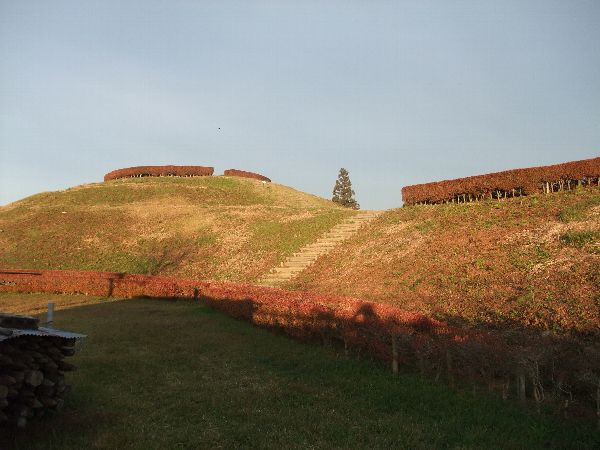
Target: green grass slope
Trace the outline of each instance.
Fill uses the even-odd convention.
[[[56,303],[55,326],[87,334],[88,338],[72,360],[80,369],[68,376],[73,388],[62,411],[29,424],[26,430],[0,429],[0,449],[200,449],[204,448],[317,449],[347,448],[382,449],[429,449],[452,448],[511,449],[598,448],[600,437],[589,423],[558,420],[546,415],[535,415],[514,404],[480,393],[454,391],[442,385],[425,382],[411,374],[394,375],[386,368],[372,362],[346,355],[333,349],[304,344],[224,316],[200,304],[188,301],[124,300],[61,296],[0,294],[0,310],[35,313],[50,300]]]
[[[390,210],[300,275],[289,287],[325,293],[350,295],[392,304],[459,322],[466,321],[481,325],[499,324],[531,327],[561,331],[570,330],[600,333],[600,189],[592,188],[552,194],[457,205],[413,206]]]
[[[257,180],[228,177],[208,177],[188,178],[166,177],[126,179],[80,186],[63,191],[38,194],[0,208],[0,267],[8,268],[105,270],[136,273],[174,275],[207,279],[222,279],[238,281],[253,281],[294,251],[313,240],[353,212],[341,208],[330,201],[273,183],[263,183]]]

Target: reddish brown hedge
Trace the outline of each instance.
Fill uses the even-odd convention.
[[[182,177],[197,176],[211,176],[214,171],[214,167],[194,166],[180,166],[168,165],[166,166],[139,166],[120,169],[115,170],[108,173],[104,176],[104,181],[122,178],[153,176],[178,176]]]
[[[387,362],[394,357],[400,364],[409,364],[423,372],[443,377],[451,384],[458,378],[477,384],[486,383],[492,389],[497,388],[506,396],[516,396],[521,392],[541,403],[545,399],[555,398],[560,405],[588,405],[592,394],[600,387],[600,347],[597,337],[571,337],[516,329],[480,331],[453,327],[437,320],[391,306],[344,297],[278,289],[244,284],[103,272],[35,270],[0,270],[0,291],[81,294],[124,298],[140,296],[195,299],[236,318],[247,320],[257,325],[280,329],[292,336],[307,339],[316,338],[343,342],[349,348],[356,348]],[[525,391],[515,391],[512,386],[526,386]]]
[[[260,174],[236,169],[228,169],[224,171],[224,175],[227,176],[232,176],[250,178],[257,179],[262,181],[271,182],[271,179]]]
[[[381,358],[389,358],[389,336],[409,329],[426,331],[433,334],[446,332],[446,325],[417,313],[407,312],[393,306],[366,302],[350,298],[289,291],[267,287],[234,283],[202,281],[164,277],[105,272],[42,270],[0,270],[0,291],[58,293],[121,297],[126,298],[141,296],[165,298],[202,298],[207,304],[232,316],[248,320],[258,325],[281,328],[291,335],[298,337],[308,337],[332,334],[354,346],[368,348],[370,352]]]
[[[402,197],[405,204],[430,203],[440,203],[452,201],[462,202],[492,198],[499,198],[526,195],[538,192],[552,192],[565,189],[571,189],[578,185],[593,185],[597,186],[600,182],[600,157],[596,158],[554,165],[511,170],[457,179],[406,186],[402,188]]]

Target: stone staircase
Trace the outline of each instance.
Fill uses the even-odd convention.
[[[319,257],[330,252],[336,246],[356,233],[360,227],[371,221],[381,214],[381,211],[359,211],[356,215],[349,218],[334,227],[314,242],[305,246],[285,260],[280,266],[273,269],[258,282],[260,285],[276,286],[285,282],[289,281],[309,266]]]

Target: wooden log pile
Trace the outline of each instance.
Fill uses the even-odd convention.
[[[43,416],[49,412],[60,410],[64,404],[64,399],[70,389],[65,379],[65,373],[74,370],[75,366],[65,361],[65,357],[74,355],[75,338],[26,334],[30,328],[16,330],[5,326],[0,326],[0,335],[6,338],[0,342],[0,424],[7,423],[21,428],[25,427],[30,419]],[[9,338],[15,331],[19,332],[17,336]]]

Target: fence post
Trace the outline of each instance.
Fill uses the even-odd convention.
[[[398,353],[397,338],[395,334],[392,334],[392,372],[395,374],[399,373],[398,372]]]
[[[114,284],[113,278],[109,278],[108,281],[108,288],[107,297],[111,298],[113,294]]]
[[[445,357],[446,355],[446,361],[448,380],[449,384],[452,389],[455,386],[454,377],[452,359],[452,355],[450,351],[447,347]]]
[[[518,397],[521,402],[526,402],[526,381],[525,376],[521,371],[517,376],[517,389]]]
[[[46,326],[50,328],[53,328],[54,305],[54,303],[48,303],[47,318],[46,322]]]

